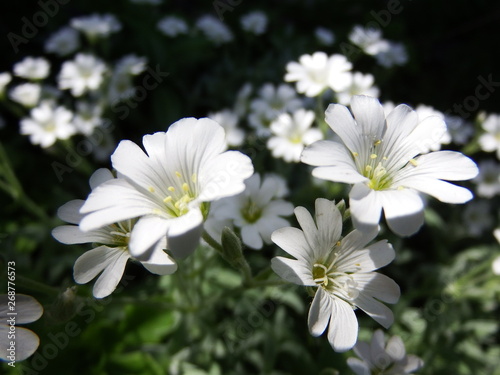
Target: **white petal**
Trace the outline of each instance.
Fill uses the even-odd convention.
[[[101,246],[86,252],[77,259],[74,266],[73,273],[75,281],[80,284],[85,284],[94,278],[107,267],[109,266],[119,258],[123,253],[128,255],[128,253],[120,249],[115,249],[105,246]]]
[[[352,348],[356,344],[358,333],[358,322],[355,314],[350,304],[339,299],[334,299],[332,304],[333,308],[332,309],[328,333],[328,339],[335,352],[344,352]]]
[[[152,273],[160,275],[168,275],[174,273],[177,269],[177,265],[175,262],[167,253],[160,249],[158,249],[152,253],[152,256],[146,261],[141,262],[146,269]]]
[[[203,223],[200,221],[198,225],[188,230],[181,234],[177,235],[172,235],[168,234],[167,247],[172,253],[175,258],[179,259],[183,259],[192,254],[196,249],[199,244],[203,229]]]
[[[350,184],[354,184],[362,182],[367,181],[367,178],[363,176],[358,172],[350,167],[336,166],[331,166],[327,167],[318,167],[313,169],[312,174],[315,177],[335,182],[345,183]]]
[[[388,341],[387,345],[386,346],[386,351],[395,362],[401,361],[405,358],[406,354],[405,346],[402,340],[399,336],[392,336]]]
[[[175,219],[170,220],[156,216],[150,215],[141,217],[134,226],[130,235],[129,248],[131,255],[135,258],[140,258],[159,241],[159,240],[167,235],[167,229],[170,221]]]
[[[338,262],[342,262],[345,258],[346,260],[352,256],[352,254],[362,249],[364,249],[367,244],[376,237],[379,231],[379,227],[375,226],[372,231],[364,232],[358,230],[354,230],[347,234],[341,241],[341,251],[339,255]]]
[[[318,241],[318,231],[315,223],[311,215],[307,209],[300,206],[295,208],[294,212],[298,222],[302,229],[305,238],[309,246],[308,247],[316,253],[321,248],[321,244]]]
[[[409,189],[405,189],[401,190],[391,190],[378,192],[378,196],[383,208],[386,220],[391,230],[401,236],[408,236],[418,232],[424,221],[423,212],[424,206],[421,198],[416,191]]]
[[[256,223],[254,223],[257,227],[257,229],[261,236],[263,240],[266,244],[271,244],[271,236],[274,231],[278,229],[286,227],[291,224],[287,220],[280,217],[272,216],[264,217],[259,219]]]
[[[318,241],[325,248],[331,248],[339,240],[342,230],[342,217],[334,202],[323,198],[318,198],[315,202],[315,216],[316,220]]]
[[[339,135],[343,142],[351,152],[359,152],[364,146],[364,142],[361,134],[361,130],[357,125],[352,115],[345,106],[337,104],[330,104],[325,112],[326,117],[325,120],[334,132]]]
[[[347,359],[347,363],[351,370],[357,375],[371,375],[371,372],[368,366],[362,361],[356,358],[351,357]]]
[[[338,267],[344,271],[342,272],[370,272],[388,264],[394,259],[395,253],[391,245],[384,240],[372,245],[367,249],[353,251],[348,257],[339,257],[337,260]]]
[[[356,355],[370,368],[374,367],[372,362],[370,349],[370,344],[366,342],[358,341],[353,349]]]
[[[423,360],[420,358],[414,355],[408,355],[406,359],[406,363],[404,367],[404,371],[409,374],[410,374],[422,368],[424,364]]]
[[[95,298],[103,298],[108,296],[115,290],[121,279],[123,275],[127,261],[130,257],[129,252],[121,251],[114,259],[104,270],[98,278],[95,283],[93,290],[93,294]]]
[[[286,227],[277,230],[273,232],[271,238],[274,243],[289,254],[301,261],[305,261],[311,258],[313,252],[310,247],[305,238],[304,233],[300,229],[291,227]]]
[[[377,192],[369,188],[363,183],[354,185],[349,194],[349,203],[352,219],[355,227],[361,231],[366,232],[371,232],[376,229],[379,223],[381,214],[382,206],[380,199],[378,197]]]
[[[256,225],[251,224],[249,225],[245,225],[245,226],[241,228],[241,234],[243,243],[249,247],[253,249],[261,249],[263,245],[263,241],[259,233]]]
[[[72,224],[79,224],[83,216],[80,212],[81,208],[86,201],[80,200],[73,200],[68,202],[59,208],[57,212],[57,215],[60,219]]]
[[[91,189],[93,189],[105,182],[114,178],[114,177],[112,173],[109,169],[105,168],[101,168],[97,170],[90,176],[89,183]]]
[[[113,240],[111,235],[105,230],[95,230],[87,232],[83,232],[78,226],[74,225],[66,225],[57,227],[52,230],[52,236],[58,241],[65,244],[75,244],[92,243],[94,242],[106,244],[113,244]]]
[[[308,314],[308,322],[309,330],[312,335],[316,337],[321,335],[326,329],[330,320],[331,315],[336,311],[332,311],[334,306],[334,302],[330,296],[320,287],[316,292]]]
[[[14,357],[15,355],[15,361],[23,361],[32,355],[37,349],[40,343],[38,335],[28,329],[21,327],[16,327],[15,338],[16,343]],[[10,340],[7,339],[9,332],[9,326],[1,324],[0,327],[0,337],[3,337],[0,341],[0,359],[10,363],[11,360],[6,356],[10,356],[9,348],[10,346]]]
[[[442,117],[432,115],[420,121],[416,128],[409,134],[404,143],[411,152],[407,154],[410,157],[419,154],[423,154],[428,152],[434,144],[439,143],[446,132],[446,124]]]
[[[354,273],[352,276],[357,285],[357,289],[360,289],[363,294],[373,297],[384,302],[394,304],[399,300],[400,294],[400,289],[396,282],[390,278],[382,274],[375,272],[370,272],[368,273]]]
[[[331,166],[338,165],[351,168],[356,170],[355,164],[349,151],[344,145],[337,142],[326,140],[315,142],[305,148],[301,156],[301,162],[314,166]]]
[[[282,278],[292,283],[299,285],[307,285],[311,286],[316,285],[312,277],[312,273],[308,266],[303,262],[297,260],[281,257],[274,257],[271,261],[271,266],[274,272],[278,274]]]
[[[386,328],[393,324],[394,318],[392,311],[386,306],[382,303],[361,293],[354,302],[357,306],[373,319]]]
[[[407,178],[401,182],[407,187],[412,188],[426,194],[430,195],[444,203],[461,204],[467,202],[473,198],[473,194],[468,189],[440,180],[429,178],[416,177],[414,178]]]
[[[381,329],[377,329],[373,334],[370,343],[370,353],[372,362],[376,368],[386,368],[389,364],[390,359],[389,359],[387,354],[385,350],[385,335]]]
[[[350,106],[357,124],[360,128],[361,134],[368,136],[373,140],[381,140],[385,131],[386,126],[384,110],[378,99],[371,97],[362,95],[358,95],[351,98]]]
[[[24,324],[33,322],[37,320],[42,316],[43,312],[43,308],[39,302],[33,297],[28,295],[17,293],[15,297],[15,303],[16,311],[17,315],[15,316],[16,324]],[[10,300],[8,294],[2,294],[0,297],[0,316],[7,317],[9,302]],[[1,324],[6,324],[3,320]]]
[[[263,216],[271,215],[284,216],[288,216],[292,214],[294,210],[294,207],[292,203],[281,200],[274,200],[270,202],[263,208]]]

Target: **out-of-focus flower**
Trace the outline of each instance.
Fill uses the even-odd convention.
[[[412,374],[424,366],[422,359],[414,355],[410,355],[406,354],[405,346],[402,340],[399,336],[392,336],[385,344],[385,339],[383,331],[379,329],[374,332],[370,343],[364,342],[359,342],[354,346],[354,351],[359,358],[348,358],[347,363],[351,369],[357,375],[401,375]]]
[[[161,32],[167,36],[171,37],[175,37],[179,35],[188,33],[188,26],[186,22],[182,19],[178,17],[174,16],[167,16],[158,21],[157,27]]]
[[[92,15],[75,18],[71,19],[70,24],[73,28],[83,33],[90,41],[94,41],[99,38],[107,37],[112,33],[120,31],[122,27],[121,23],[118,20],[114,15],[110,14],[92,14]]]
[[[330,30],[323,27],[317,27],[315,30],[315,36],[319,43],[325,45],[325,46],[329,46],[333,45],[335,41],[335,37],[334,33]]]
[[[287,72],[284,78],[286,82],[296,82],[296,88],[298,92],[310,97],[316,97],[329,87],[335,91],[341,91],[347,87],[350,81],[350,77],[349,72],[353,66],[343,55],[335,54],[329,57],[325,52],[316,52],[312,55],[303,55],[299,58],[299,62],[289,62],[286,67]]]
[[[40,80],[44,79],[49,75],[50,69],[50,63],[44,58],[25,57],[22,61],[15,64],[13,68],[14,75],[27,79],[34,80]]]
[[[260,35],[265,33],[267,27],[268,21],[267,15],[261,11],[253,11],[241,17],[241,23],[242,29],[248,32],[252,33],[256,35]]]
[[[474,133],[474,129],[471,123],[468,122],[461,117],[458,116],[448,115],[445,114],[445,121],[447,125],[447,132],[450,134],[452,142],[459,145],[465,145],[469,140]]]
[[[473,237],[478,237],[485,231],[491,228],[493,224],[493,219],[490,212],[491,206],[489,202],[484,200],[474,200],[467,205],[464,210],[462,216],[463,224],[467,233]]]
[[[354,310],[358,307],[387,329],[394,321],[392,311],[381,302],[396,303],[401,295],[398,285],[391,279],[374,271],[390,263],[396,257],[392,246],[383,240],[367,246],[378,234],[378,229],[365,233],[355,230],[342,238],[342,215],[334,202],[319,197],[315,203],[315,218],[303,207],[295,207],[295,215],[302,229],[288,227],[277,230],[272,235],[273,242],[296,259],[278,257],[272,258],[272,268],[281,277],[290,282],[300,285],[317,288],[309,311],[308,322],[310,333],[314,336],[320,336],[328,327],[328,340],[334,351],[343,352],[352,348],[357,341],[358,323]]]
[[[0,295],[0,315],[3,319],[0,325],[0,359],[4,361],[11,362],[23,361],[32,355],[38,348],[40,341],[38,335],[32,331],[23,327],[19,327],[18,324],[25,324],[33,322],[39,319],[43,313],[43,308],[37,300],[31,296],[17,293],[15,297],[15,311],[9,310],[9,306],[14,306],[8,303],[13,300],[6,294]],[[12,355],[9,350],[12,341],[16,341],[15,350]],[[11,332],[11,327],[15,327],[15,339],[9,338]],[[12,317],[14,322],[12,325],[8,319]],[[16,312],[16,315],[9,316],[8,313]],[[10,356],[15,359],[8,358]]]
[[[233,40],[233,34],[229,28],[225,24],[215,17],[211,15],[205,15],[196,20],[196,28],[202,31],[205,36],[216,45],[227,43]]]
[[[404,44],[390,41],[386,41],[385,43],[379,43],[379,50],[375,57],[378,64],[384,67],[389,68],[395,65],[401,66],[407,63],[408,59],[408,55]]]
[[[0,73],[0,98],[2,98],[4,94],[6,86],[11,82],[12,78],[11,74],[7,72],[4,72]]]
[[[301,154],[305,146],[309,145],[316,141],[323,139],[321,131],[316,128],[311,128],[315,118],[314,112],[309,110],[299,109],[292,114],[284,113],[271,123],[270,127],[272,134],[267,143],[267,147],[272,151],[272,155],[277,158],[282,158],[287,162],[299,162]]]
[[[25,107],[30,108],[36,106],[40,100],[42,88],[39,84],[31,83],[24,83],[16,86],[12,88],[9,92],[9,98]]]
[[[137,219],[130,219],[104,226],[100,228],[83,233],[78,226],[83,216],[80,211],[85,201],[81,200],[72,200],[59,208],[58,213],[59,218],[73,225],[65,225],[55,228],[52,232],[53,237],[60,242],[66,244],[74,244],[93,243],[95,247],[82,255],[76,260],[74,267],[74,278],[77,283],[84,284],[89,282],[101,273],[96,282],[93,289],[93,295],[97,298],[104,298],[111,294],[116,288],[123,275],[127,261],[134,258],[130,254],[128,246],[131,232]],[[163,250],[166,246],[166,238],[164,237],[148,253],[146,259],[137,260],[147,269],[154,274],[165,275],[174,273],[177,269],[175,261]],[[108,169],[99,169],[90,177],[90,183],[92,190],[107,181],[113,181],[114,177]]]
[[[381,50],[387,48],[386,41],[382,38],[382,34],[380,29],[372,28],[365,28],[357,24],[348,35],[348,39],[354,44],[363,50],[366,54],[374,56],[381,52]]]
[[[419,121],[419,116],[409,107],[403,104],[398,106],[386,117],[382,106],[376,98],[365,96],[354,96],[351,101],[351,109],[354,117],[346,107],[338,104],[331,104],[326,111],[326,121],[334,132],[341,138],[342,143],[333,141],[318,141],[307,147],[302,154],[302,162],[318,167],[313,170],[313,176],[333,181],[354,184],[350,192],[350,209],[354,224],[359,230],[371,230],[379,224],[382,208],[389,226],[397,234],[407,236],[416,232],[423,223],[424,217],[423,213],[424,205],[419,192],[431,195],[445,203],[465,203],[472,198],[471,192],[465,188],[454,185],[445,181],[456,181],[472,179],[477,175],[478,171],[476,164],[461,153],[452,151],[438,151],[425,154],[433,140],[433,131],[444,133],[446,127],[444,121],[437,116],[431,116]]]
[[[29,118],[23,118],[20,122],[20,133],[24,135],[28,135],[32,144],[39,145],[44,148],[50,147],[59,139],[67,139],[76,133],[76,128],[72,123],[73,113],[64,107],[60,106],[55,107],[52,103],[43,101],[38,107],[32,109]]]
[[[78,132],[88,136],[92,135],[94,129],[100,125],[102,121],[101,114],[102,116],[103,109],[100,105],[83,101],[78,101],[76,104],[77,110],[73,119],[73,124]]]
[[[349,105],[351,98],[355,95],[366,95],[374,97],[378,97],[379,93],[378,88],[374,86],[374,79],[373,75],[369,74],[363,74],[359,72],[355,72],[350,74],[350,82],[348,86],[343,90],[335,94],[339,103],[345,105]]]
[[[241,88],[236,96],[236,98],[233,109],[234,113],[240,118],[242,118],[247,114],[249,107],[250,103],[249,99],[252,93],[253,89],[252,84],[247,82]]]
[[[225,109],[218,112],[210,113],[207,117],[213,120],[219,124],[224,128],[225,134],[226,142],[228,146],[238,146],[242,145],[244,141],[245,133],[242,129],[238,127],[238,116],[232,111],[228,109]]]
[[[76,51],[80,46],[79,34],[78,31],[68,26],[66,26],[57,31],[50,36],[46,41],[44,46],[46,53],[53,53],[59,56],[65,56],[70,54]]]
[[[486,198],[491,198],[496,195],[500,193],[500,165],[493,160],[485,160],[479,162],[479,174],[473,181],[476,185],[476,191],[478,196]]]
[[[500,161],[500,114],[496,114],[492,113],[492,114],[487,115],[481,125],[482,129],[486,132],[479,137],[478,141],[480,145],[482,150],[488,152],[492,152],[496,151],[496,156]]]
[[[122,57],[116,64],[115,69],[115,73],[120,74],[126,74],[135,76],[140,74],[146,70],[147,58],[145,57],[139,57],[134,54],[130,54]]]
[[[58,77],[58,84],[60,89],[70,89],[73,96],[78,97],[88,91],[92,91],[98,89],[103,81],[104,75],[107,71],[106,65],[99,59],[92,55],[79,53],[76,56],[74,60],[64,62]]]
[[[293,211],[293,205],[281,199],[287,191],[283,187],[284,183],[283,179],[276,175],[265,175],[261,182],[261,176],[257,173],[245,181],[246,188],[241,194],[220,200],[213,203],[213,214],[211,218],[217,221],[232,220],[235,226],[240,228],[242,240],[245,245],[253,249],[261,249],[265,243],[267,244],[271,243],[271,235],[274,230],[289,225],[288,221],[281,216],[291,215]]]
[[[121,141],[111,158],[113,167],[118,173],[120,178],[107,181],[93,190],[80,211],[86,215],[80,223],[80,228],[85,232],[128,219],[139,218],[131,232],[129,249],[133,257],[141,256],[167,234],[167,247],[173,252],[175,257],[182,257],[191,253],[199,243],[204,219],[208,213],[208,202],[240,193],[245,187],[244,180],[254,172],[250,158],[237,151],[224,151],[226,146],[224,131],[222,127],[211,119],[184,118],[169,126],[168,131],[144,136],[143,141],[147,154],[136,144],[127,140]]]

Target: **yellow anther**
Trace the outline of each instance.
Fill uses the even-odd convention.
[[[372,169],[373,168],[369,165],[366,165],[365,170],[366,172],[370,172]]]
[[[172,197],[170,196],[168,196],[164,198],[163,201],[164,203],[168,203],[172,201]]]
[[[377,155],[375,154],[371,154],[370,157],[372,159],[376,159],[377,157]]]
[[[175,190],[176,189],[172,186],[168,187],[168,189],[170,192],[174,192]]]
[[[188,184],[187,183],[183,183],[182,188],[185,192],[188,192],[189,190],[190,189]]]
[[[180,200],[178,201],[174,204],[175,208],[179,209],[182,202]]]
[[[341,245],[341,241],[337,241],[336,245],[337,247]]]
[[[403,190],[406,188],[403,186],[398,186],[397,190]]]
[[[355,157],[359,156],[360,155],[356,152],[354,152],[351,154]]]
[[[191,177],[192,182],[195,183],[196,183],[197,179],[197,176],[195,172]]]
[[[161,210],[157,208],[154,208],[152,211],[152,213],[156,215],[160,215],[161,214]]]
[[[181,178],[182,176],[180,172],[176,171],[175,173],[177,177]]]
[[[374,142],[374,146],[377,146],[381,144],[383,142],[380,140],[378,140]]]
[[[415,168],[418,164],[416,160],[414,159],[410,159],[410,161],[409,161],[411,165],[415,166]]]
[[[388,160],[387,156],[384,156],[382,159],[385,161],[386,160]]]
[[[155,191],[155,189],[151,186],[147,188],[149,189],[148,190],[152,193],[156,192]]]

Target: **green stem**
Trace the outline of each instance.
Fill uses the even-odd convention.
[[[204,230],[202,234],[202,236],[203,240],[218,252],[222,255],[222,245],[220,244],[214,239]]]
[[[20,275],[16,275],[16,285],[30,290],[42,293],[49,295],[57,295],[61,292],[58,288],[49,286],[45,284]]]

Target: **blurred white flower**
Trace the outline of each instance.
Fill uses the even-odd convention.
[[[50,69],[50,65],[48,61],[44,58],[26,57],[21,61],[17,63],[13,66],[13,71],[15,76],[21,77],[27,79],[34,80],[38,80],[45,79],[49,75]]]
[[[0,96],[1,98],[4,94],[6,86],[11,82],[12,78],[11,74],[7,72],[4,72],[0,73]]]
[[[289,62],[286,67],[287,72],[284,78],[286,82],[296,82],[296,91],[310,97],[314,97],[320,95],[323,91],[329,87],[335,91],[342,91],[349,83],[350,79],[349,72],[353,66],[343,55],[335,54],[329,57],[325,52],[316,52],[312,55],[303,55],[299,58],[299,62]]]
[[[133,84],[132,76],[138,75],[143,72],[146,68],[147,59],[144,57],[138,57],[135,55],[126,55],[117,62],[108,85],[108,99],[110,103],[115,104],[118,102],[123,101],[133,96],[136,92],[136,88]]]
[[[496,151],[496,156],[500,161],[500,114],[493,113],[488,115],[487,115],[481,125],[484,132],[479,138],[478,141],[482,150],[488,152],[492,152]]]
[[[113,33],[120,31],[122,27],[121,24],[115,16],[111,14],[92,14],[92,15],[75,18],[71,19],[70,22],[71,27],[81,32],[91,41],[98,39],[96,38],[106,37]]]
[[[348,358],[347,363],[351,369],[357,375],[401,375],[412,374],[422,368],[424,364],[421,358],[414,355],[410,355],[406,354],[405,346],[402,340],[399,336],[392,336],[385,344],[385,339],[383,331],[379,329],[374,332],[370,343],[364,342],[359,342],[354,346],[354,351],[359,358]]]
[[[379,97],[379,92],[378,88],[374,86],[374,79],[373,75],[369,74],[363,74],[359,72],[355,72],[353,73],[349,73],[350,78],[350,82],[346,88],[336,93],[338,103],[345,105],[349,105],[351,98],[355,95],[366,95],[374,97]]]
[[[134,54],[131,54],[121,57],[116,64],[114,73],[119,74],[139,75],[146,70],[147,58],[145,57],[139,57]]]
[[[240,228],[242,241],[246,246],[257,250],[262,248],[265,242],[267,244],[271,243],[271,235],[274,230],[289,225],[288,221],[281,217],[291,215],[293,211],[293,205],[281,199],[287,191],[283,189],[284,182],[282,178],[274,174],[265,175],[261,182],[261,176],[257,173],[245,181],[246,188],[243,192],[235,196],[219,200],[213,203],[211,210],[214,213],[210,216],[212,220],[220,221],[231,220],[236,227]]]
[[[92,243],[94,248],[81,255],[75,262],[73,275],[76,282],[80,284],[86,284],[101,273],[96,282],[93,289],[94,298],[103,298],[109,296],[116,288],[123,275],[127,261],[131,259],[137,260],[149,271],[155,274],[162,275],[172,274],[178,269],[174,260],[163,250],[166,246],[166,238],[164,237],[149,251],[145,259],[135,259],[131,256],[128,246],[131,232],[137,220],[134,218],[104,226],[100,228],[86,232],[81,231],[78,225],[83,217],[79,212],[85,201],[81,200],[72,200],[60,207],[57,213],[59,218],[73,225],[65,225],[56,227],[52,232],[53,237],[60,242],[66,244],[75,244]],[[90,177],[90,185],[93,191],[100,185],[106,182],[116,180],[108,169],[99,169]]]
[[[299,109],[294,112],[293,115],[286,113],[281,114],[278,118],[271,123],[270,128],[272,135],[267,142],[267,147],[272,151],[272,155],[277,158],[282,158],[287,162],[299,162],[301,154],[305,146],[309,145],[316,141],[323,139],[323,136],[320,130],[316,128],[311,128],[315,118],[315,113],[309,110]]]
[[[492,270],[495,275],[500,275],[500,256],[499,256],[495,258],[492,263]]]
[[[104,75],[107,71],[106,65],[99,59],[92,55],[80,53],[76,55],[74,60],[64,62],[58,77],[58,85],[60,89],[70,89],[73,96],[78,97],[88,91],[92,91],[98,89],[104,79]]]
[[[491,228],[493,224],[493,219],[490,210],[491,206],[489,201],[483,200],[478,200],[476,199],[468,204],[465,208],[462,215],[463,222],[466,232],[473,237],[478,237],[485,231]]]
[[[451,135],[446,128],[444,132],[439,128],[432,132],[432,141],[429,145],[429,151],[437,151],[441,149],[441,145],[445,144],[449,144],[451,141]],[[414,109],[417,114],[419,122],[420,122],[431,116],[436,116],[444,121],[445,117],[443,113],[437,110],[430,106],[420,104]]]
[[[267,27],[268,21],[267,15],[261,11],[253,11],[241,17],[241,23],[242,29],[248,32],[252,33],[256,35],[260,35],[265,33]]]
[[[230,29],[222,22],[217,18],[211,15],[205,15],[196,20],[196,27],[211,41],[215,44],[218,45],[232,41],[234,37]]]
[[[250,124],[257,132],[257,136],[266,137],[270,135],[269,124],[274,120],[282,113],[295,111],[303,106],[302,100],[298,98],[294,89],[290,86],[286,84],[281,84],[277,87],[270,83],[266,83],[260,88],[257,98],[251,101],[250,106],[251,112],[248,119]]]
[[[80,44],[79,35],[78,31],[68,26],[65,26],[51,35],[46,41],[44,46],[45,52],[57,54],[59,56],[65,56],[70,54],[74,52],[80,48]]]
[[[31,143],[35,145],[39,145],[44,148],[50,147],[59,139],[67,139],[76,133],[76,128],[72,123],[73,113],[67,109],[61,106],[56,107],[51,103],[44,101],[37,107],[32,109],[29,118],[23,118],[20,122],[20,133],[24,135],[29,135]]]
[[[249,99],[253,89],[252,84],[247,82],[241,87],[236,96],[236,99],[233,108],[233,110],[238,117],[241,118],[247,114],[249,106]]]
[[[378,52],[375,57],[378,64],[384,67],[389,68],[395,65],[401,66],[407,63],[408,59],[408,56],[405,45],[401,43],[389,41],[385,41],[384,43],[380,43]]]
[[[474,133],[474,129],[471,123],[468,122],[459,116],[445,115],[445,121],[447,125],[447,132],[450,134],[452,142],[459,145],[465,145],[469,140]]]
[[[383,240],[367,246],[378,234],[378,229],[365,233],[355,230],[342,238],[342,216],[334,202],[319,197],[315,202],[315,220],[305,207],[295,207],[295,215],[302,229],[288,227],[277,230],[272,235],[273,242],[296,259],[292,259],[279,256],[272,259],[272,268],[279,276],[288,281],[300,285],[317,288],[309,311],[308,322],[310,333],[314,336],[320,336],[328,327],[328,340],[333,349],[338,352],[343,352],[352,348],[357,341],[358,323],[354,309],[359,308],[387,329],[393,322],[394,318],[391,310],[382,303],[396,303],[401,295],[398,285],[391,279],[374,271],[390,263],[395,258],[395,252],[390,244]]]
[[[2,316],[2,321],[0,324],[0,359],[7,362],[14,362],[26,360],[29,357],[37,350],[40,342],[38,335],[32,331],[23,327],[18,326],[18,324],[25,324],[33,322],[39,319],[43,313],[43,308],[39,302],[31,296],[23,294],[17,293],[14,302],[16,315],[7,315],[14,311],[9,311],[9,301],[12,301],[7,294],[0,295],[0,316]],[[15,350],[12,356],[10,349],[12,340],[15,340]],[[15,327],[15,339],[10,338],[11,326]],[[14,324],[11,323],[10,317],[14,319]],[[10,356],[14,357],[14,361],[7,357]]]
[[[334,33],[330,30],[323,27],[317,27],[315,30],[315,36],[319,43],[324,45],[327,46],[331,46],[335,41],[335,37]]]
[[[350,194],[350,210],[355,227],[361,230],[368,231],[379,225],[382,208],[391,231],[403,236],[408,236],[418,231],[424,220],[424,204],[419,192],[431,195],[445,203],[464,203],[472,199],[472,193],[465,188],[449,183],[443,180],[456,181],[473,179],[479,173],[476,164],[461,153],[452,151],[438,151],[426,154],[429,142],[433,142],[433,131],[437,129],[442,133],[445,129],[445,123],[440,117],[432,116],[420,121],[415,111],[403,104],[398,106],[386,117],[382,106],[376,98],[365,96],[354,96],[351,101],[352,114],[345,106],[331,103],[326,112],[326,121],[334,132],[341,138],[342,142],[328,141],[318,141],[307,147],[302,154],[301,162],[318,167],[311,172],[316,177],[332,181],[353,184]]]
[[[351,42],[363,50],[366,54],[376,56],[380,51],[388,48],[387,43],[382,37],[381,29],[371,28],[365,28],[359,25],[355,25],[350,33],[349,32],[348,38]]]
[[[9,92],[9,98],[25,107],[30,108],[36,106],[40,100],[42,88],[39,84],[31,83],[24,83],[16,86],[12,88]]]
[[[103,108],[99,105],[94,103],[90,103],[85,101],[77,101],[76,106],[77,110],[73,119],[73,124],[78,132],[88,136],[92,135],[96,127],[98,127],[102,122],[102,117]]]
[[[477,177],[472,180],[476,185],[476,191],[478,196],[486,198],[491,198],[496,195],[500,193],[500,165],[493,160],[485,160],[479,162],[479,173]]]
[[[85,232],[128,219],[139,218],[131,232],[129,247],[132,256],[137,257],[142,255],[167,234],[167,246],[173,253],[175,257],[182,257],[191,253],[199,243],[204,219],[208,212],[208,202],[240,193],[245,187],[243,181],[253,173],[253,168],[250,158],[237,151],[224,151],[226,146],[224,131],[222,127],[211,119],[184,118],[171,125],[167,131],[143,136],[143,143],[147,154],[136,144],[127,140],[121,141],[111,158],[113,167],[121,177],[106,182],[93,191],[87,199],[81,210],[85,215],[80,224],[80,228]]]
[[[158,21],[157,27],[161,32],[167,36],[171,37],[175,37],[179,35],[188,33],[188,26],[186,22],[182,19],[178,17],[174,16],[167,16]]]
[[[225,136],[226,142],[228,146],[239,146],[243,144],[245,135],[244,131],[240,128],[238,126],[239,119],[235,112],[228,109],[225,109],[220,111],[216,112],[209,113],[208,118],[212,119],[223,127],[225,132]]]

